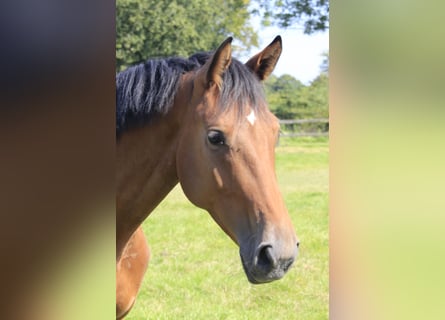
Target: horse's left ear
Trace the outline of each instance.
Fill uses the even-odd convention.
[[[230,65],[232,60],[231,55],[231,43],[233,39],[232,37],[229,37],[220,45],[213,55],[207,62],[203,69],[204,69],[205,73],[205,79],[207,83],[207,86],[211,86],[214,82],[220,90],[223,80],[222,76]]]
[[[246,64],[258,77],[261,80],[265,80],[273,71],[282,51],[282,43],[281,36],[277,36],[265,49],[251,58]]]

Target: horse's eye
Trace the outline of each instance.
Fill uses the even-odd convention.
[[[221,145],[225,144],[225,139],[224,135],[221,131],[215,130],[210,130],[208,133],[207,137],[210,144],[215,145]]]

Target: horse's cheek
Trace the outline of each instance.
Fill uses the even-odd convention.
[[[202,188],[203,176],[202,167],[200,167],[200,162],[197,156],[199,153],[199,148],[196,148],[193,144],[187,143],[189,144],[182,144],[178,150],[177,159],[177,170],[179,181],[184,193],[191,202],[195,205],[199,207],[203,207],[204,206],[202,194],[203,186]]]

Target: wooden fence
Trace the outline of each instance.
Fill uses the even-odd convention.
[[[329,136],[329,119],[325,118],[318,119],[310,119],[280,120],[281,129],[280,136],[285,137],[313,136]]]

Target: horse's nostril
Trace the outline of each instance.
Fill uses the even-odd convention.
[[[257,264],[260,267],[265,269],[269,271],[277,266],[277,261],[274,256],[273,253],[272,247],[270,245],[266,245],[259,250]]]
[[[296,246],[298,247],[296,248],[299,248],[300,242],[297,242]]]

